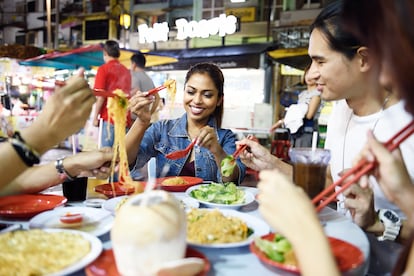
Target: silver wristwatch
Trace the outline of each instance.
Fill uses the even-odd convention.
[[[376,238],[380,241],[388,240],[393,241],[396,239],[399,234],[400,229],[402,224],[401,220],[398,214],[395,212],[391,210],[385,209],[380,209],[378,213],[379,220],[383,223],[385,229],[382,236],[378,236],[380,237]]]

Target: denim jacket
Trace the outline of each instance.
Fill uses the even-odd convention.
[[[156,157],[157,177],[159,177],[165,165],[169,164],[169,170],[166,176],[178,176],[183,168],[190,154],[190,152],[187,157],[176,160],[165,159],[165,155],[174,151],[186,148],[191,142],[187,130],[187,117],[185,113],[181,118],[170,120],[163,120],[153,123],[146,131],[142,140],[136,161],[134,169],[138,169],[143,167],[148,162],[151,157]],[[215,161],[214,155],[207,149],[196,145],[193,149],[195,153],[195,159],[194,163],[195,169],[195,176],[201,178],[206,181],[222,182],[220,170]],[[215,121],[212,116],[207,124],[216,130],[216,134],[219,140],[219,143],[227,154],[232,154],[236,149],[236,136],[231,130],[225,129],[218,129]],[[239,175],[238,184],[240,184],[244,178],[246,169],[245,165],[237,158],[237,165],[239,169]]]

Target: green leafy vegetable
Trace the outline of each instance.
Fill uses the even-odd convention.
[[[128,102],[126,98],[119,97],[119,104],[122,108],[126,108],[128,104]]]
[[[232,155],[228,155],[222,160],[220,165],[221,167],[221,172],[223,176],[228,177],[232,175],[237,163],[236,162],[236,161]]]
[[[193,197],[200,200],[213,203],[226,204],[239,204],[244,203],[245,199],[245,195],[244,191],[240,189],[232,182],[231,182],[221,184],[219,183],[213,183],[201,186],[198,188],[191,191],[190,194]]]
[[[257,237],[255,240],[255,244],[261,251],[265,253],[268,258],[277,262],[284,263],[285,261],[285,254],[293,249],[290,243],[286,238],[281,235],[276,234],[274,240],[275,241],[271,241]]]

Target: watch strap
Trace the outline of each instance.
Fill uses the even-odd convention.
[[[400,220],[399,221],[395,223],[389,220],[382,215],[382,213],[389,212],[393,212],[389,210],[382,209],[378,211],[379,219],[384,226],[384,231],[382,235],[377,238],[380,241],[388,240],[393,241],[398,237],[400,230],[402,224]],[[394,211],[394,215],[398,216]]]
[[[65,157],[60,157],[62,158],[58,158],[55,162],[55,167],[60,176],[61,176],[62,180],[67,179],[71,181],[75,179],[77,177],[72,177],[66,170],[63,165],[63,159],[64,161]]]
[[[14,132],[14,133],[12,138],[9,138],[9,141],[18,155],[25,164],[30,167],[40,162],[40,157],[39,153],[28,145],[22,137],[18,131]]]

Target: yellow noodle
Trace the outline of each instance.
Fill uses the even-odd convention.
[[[182,177],[176,176],[178,177],[173,177],[166,179],[162,181],[162,185],[170,185],[168,186],[177,185],[185,185],[189,183],[184,179]]]
[[[173,107],[175,103],[176,89],[176,81],[171,79],[169,79],[164,82],[164,86],[166,87],[167,93],[169,97],[171,107]]]
[[[57,272],[77,262],[89,253],[91,249],[90,242],[80,235],[76,233],[60,232],[48,232],[37,229],[32,230],[25,230],[9,232],[0,235],[0,275],[20,276],[41,275],[49,275]]]
[[[109,118],[113,121],[114,125],[114,142],[113,146],[114,154],[111,167],[111,180],[113,191],[116,191],[113,182],[113,178],[115,166],[118,160],[119,168],[119,182],[125,185],[132,185],[135,189],[135,193],[143,192],[143,186],[141,182],[134,181],[130,175],[129,167],[128,162],[125,139],[126,133],[126,127],[127,109],[128,101],[127,96],[122,90],[118,89],[112,92],[118,96],[108,98],[108,103],[107,105]]]

